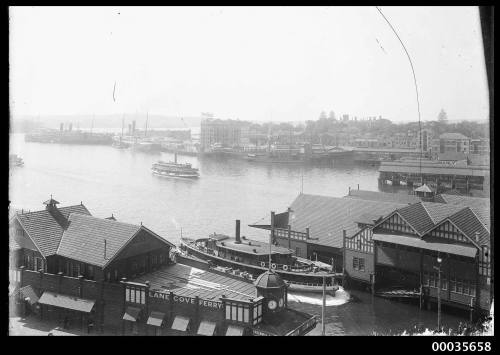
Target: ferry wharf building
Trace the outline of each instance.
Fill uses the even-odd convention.
[[[10,255],[9,286],[10,313],[33,314],[48,322],[56,322],[62,327],[79,329],[89,334],[140,335],[303,335],[315,328],[317,321],[314,316],[288,308],[287,285],[273,272],[262,274],[253,284],[246,280],[212,270],[205,264],[193,266],[177,263],[174,245],[142,225],[135,225],[118,221],[113,216],[103,219],[92,216],[83,204],[59,208],[57,201],[52,198],[45,202],[46,208],[39,211],[14,213],[9,222]]]
[[[436,303],[438,289],[443,304],[477,313],[489,312],[493,296],[493,278],[491,265],[490,222],[490,199],[446,194],[437,195],[433,202],[422,202],[416,195],[350,190],[348,195],[342,198],[303,194],[296,198],[286,212],[274,215],[274,244],[294,250],[296,256],[331,265],[335,271],[342,270],[345,287],[360,286],[380,295],[387,291],[399,289],[407,290],[428,307]],[[249,226],[270,230],[271,226],[268,220]],[[441,273],[441,285],[438,279]]]

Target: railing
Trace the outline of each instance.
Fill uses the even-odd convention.
[[[274,270],[278,270],[296,272],[312,271],[315,267],[314,265],[298,266],[293,267],[287,264],[271,263],[271,268]],[[214,250],[206,247],[200,246],[194,246],[193,248],[208,254],[230,261],[240,262],[244,264],[248,264],[254,266],[259,266],[265,268],[269,268],[269,263],[264,262],[256,263],[245,262],[242,260],[230,260],[216,254]]]

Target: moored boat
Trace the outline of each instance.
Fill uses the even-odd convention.
[[[227,267],[240,272],[246,272],[255,276],[270,269],[279,274],[283,279],[289,283],[290,290],[306,292],[322,292],[324,281],[328,292],[336,292],[336,279],[340,278],[341,274],[335,273],[330,270],[322,270],[310,262],[303,262],[294,256],[294,251],[286,248],[263,242],[254,240],[239,236],[239,221],[237,221],[237,229],[236,238],[232,238],[226,235],[213,233],[207,237],[190,240],[182,238],[180,249],[185,253],[210,262],[216,266]]]

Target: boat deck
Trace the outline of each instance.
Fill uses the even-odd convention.
[[[186,265],[180,264],[174,264],[138,277],[129,281],[142,283],[149,281],[151,290],[158,290],[173,291],[177,296],[192,297],[199,297],[205,300],[217,300],[223,295],[229,298],[247,300],[250,298],[255,298],[255,287],[246,281],[215,273],[208,270],[203,270]]]

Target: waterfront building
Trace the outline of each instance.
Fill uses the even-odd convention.
[[[434,302],[439,291],[443,303],[460,308],[486,311],[490,309],[492,281],[491,276],[490,249],[490,230],[469,206],[426,202],[421,202],[394,211],[376,224],[373,228],[372,241],[368,243],[369,248],[373,248],[375,281],[378,288],[402,286],[412,290],[422,289],[422,293],[426,299]],[[441,273],[441,285],[438,285],[438,269]]]
[[[52,198],[46,202],[46,210],[25,213],[21,211],[12,217],[10,227],[11,249],[22,254],[12,264],[9,274],[11,285],[9,291],[11,311],[15,312],[19,308],[22,313],[35,312],[42,320],[59,322],[61,326],[81,328],[91,333],[97,331],[108,334],[177,335],[304,335],[316,326],[315,316],[287,308],[287,285],[275,273],[267,273],[256,280],[255,286],[244,278],[226,275],[223,271],[210,270],[208,264],[198,262],[197,267],[177,263],[173,245],[144,226],[118,222],[114,216],[102,219],[91,216],[83,204],[58,208],[58,202]]]
[[[331,265],[335,271],[341,271],[343,264],[343,235],[351,236],[355,235],[364,229],[366,225],[372,225],[377,220],[392,211],[408,204],[393,201],[385,202],[346,197],[342,198],[304,194],[300,194],[292,203],[286,212],[276,214],[275,221],[274,242],[278,245],[293,250],[297,257],[319,261]],[[270,219],[265,217],[263,222],[259,222],[249,225],[252,227],[270,230]]]
[[[466,194],[472,194],[480,196],[489,195],[490,171],[489,166],[454,166],[447,163],[435,161],[408,161],[400,161],[382,162],[379,171],[379,183],[382,185],[396,185],[405,184],[410,187],[417,186],[424,184],[437,188],[438,193],[454,189],[462,192]]]
[[[250,144],[249,133],[250,122],[235,120],[225,120],[208,118],[201,122],[200,141],[200,147],[203,152],[208,152],[216,144],[220,145],[225,148],[229,148],[238,147],[242,145],[246,145]]]
[[[443,133],[436,139],[432,139],[432,153],[435,155],[439,153],[454,152],[460,152],[465,154],[469,154],[470,139],[467,137],[459,133]]]

